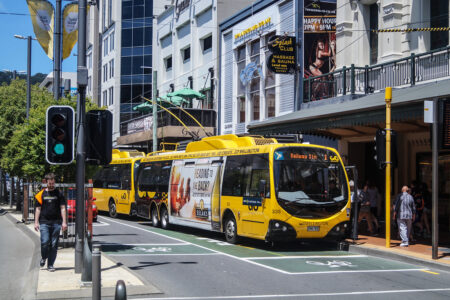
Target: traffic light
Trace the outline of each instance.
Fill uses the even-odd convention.
[[[50,106],[46,112],[46,159],[49,164],[70,164],[74,158],[74,111],[72,107],[68,106]]]
[[[374,138],[375,142],[375,148],[374,146],[375,154],[374,158],[376,161],[379,169],[383,169],[385,167],[386,159],[386,130],[378,129]],[[392,168],[396,168],[398,163],[397,148],[397,135],[395,131],[391,129],[391,164]]]
[[[90,110],[86,115],[87,132],[86,137],[86,159],[88,163],[105,165],[110,163],[112,156],[112,113],[107,110]]]

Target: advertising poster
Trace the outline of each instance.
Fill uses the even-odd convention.
[[[213,206],[218,207],[218,199],[214,193],[218,175],[219,166],[210,164],[209,159],[201,159],[196,161],[178,161],[173,167],[170,182],[170,193],[169,198],[171,210],[171,219],[175,223],[184,224],[176,221],[191,221],[190,226],[196,226],[192,223],[203,223],[208,224],[208,229],[211,229]]]

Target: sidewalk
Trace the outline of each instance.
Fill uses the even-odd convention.
[[[0,205],[0,212],[7,212],[7,216],[10,220],[18,225],[31,239],[38,250],[34,252],[36,257],[32,259],[30,271],[38,273],[37,288],[35,299],[75,299],[92,298],[92,286],[83,286],[81,282],[81,274],[76,274],[74,268],[75,257],[74,248],[59,248],[57,259],[55,263],[56,272],[50,272],[45,268],[39,268],[40,252],[40,246],[39,233],[34,230],[34,223],[26,224],[22,223],[22,217],[21,213],[9,208],[10,206]],[[113,261],[102,254],[101,259],[101,279],[102,289],[101,294],[103,299],[110,297],[114,297],[116,284],[118,280],[123,280],[126,285],[127,296],[162,294],[159,290],[151,284],[142,279],[126,267]]]
[[[393,239],[391,237],[390,248],[386,247],[385,233],[381,233],[377,236],[373,236],[361,234],[358,236],[358,240],[347,239],[349,246],[349,251],[351,252],[376,256],[405,262],[407,263],[418,264],[432,269],[450,272],[450,248],[442,247],[438,247],[438,259],[432,259],[432,252],[431,239],[420,239],[406,247],[400,247],[401,240]]]

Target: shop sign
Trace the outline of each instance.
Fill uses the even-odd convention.
[[[269,49],[272,53],[267,60],[267,66],[270,71],[281,74],[286,74],[292,72],[296,70],[296,38],[292,36],[273,36],[269,41]]]
[[[262,21],[234,35],[235,40],[237,41],[243,39],[244,37],[248,37],[252,34],[257,32],[257,30],[261,30],[268,27],[272,25],[271,18],[272,17],[269,17]]]
[[[153,120],[152,116],[149,116],[141,119],[135,120],[127,124],[127,134],[132,134],[138,132],[151,130],[152,128]]]

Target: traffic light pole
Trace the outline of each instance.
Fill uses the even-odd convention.
[[[55,17],[54,40],[54,59],[53,82],[53,90],[54,98],[58,100],[60,97],[61,92],[60,89],[61,67],[61,28],[62,30],[61,21],[61,4],[62,0],[56,0],[55,13]]]
[[[85,159],[86,155],[85,150],[85,103],[87,80],[86,55],[86,0],[80,0],[78,3],[78,45],[77,68],[77,85],[78,89],[77,108],[77,129],[76,166],[76,188],[77,192],[76,203],[76,223],[75,258],[75,273],[80,273],[84,270],[83,257],[83,252],[85,248],[85,195],[84,190],[85,186]]]
[[[391,158],[391,111],[392,91],[392,87],[386,87],[385,93],[386,113],[386,166],[385,174],[386,182],[386,186],[385,188],[386,192],[385,197],[386,201],[385,214],[386,238],[385,236],[386,243],[386,247],[390,249],[390,242],[391,230],[390,232],[391,224],[391,191],[391,167],[392,163]]]

